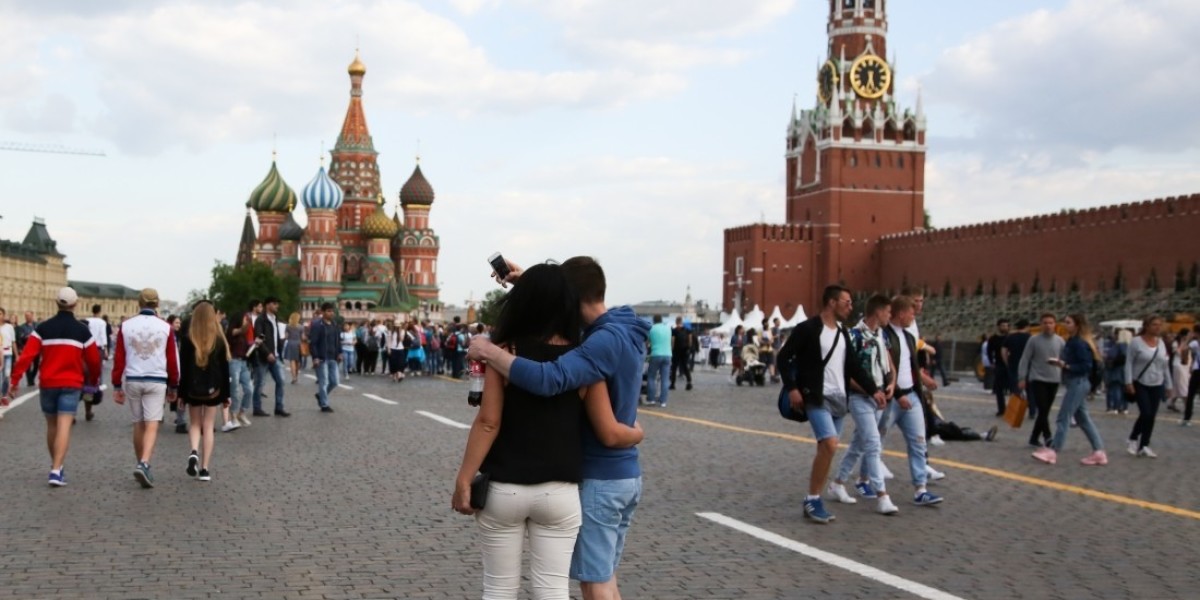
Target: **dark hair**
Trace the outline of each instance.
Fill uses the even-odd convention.
[[[1180,336],[1180,337],[1185,336],[1191,333],[1191,329],[1186,327],[1181,329],[1176,333]]]
[[[661,323],[662,323],[663,319],[662,315],[654,315],[652,318],[652,322],[656,324]]]
[[[226,334],[229,338],[233,336],[233,330],[241,326],[245,317],[245,313],[240,311],[229,314],[226,326]],[[244,337],[245,332],[241,333]]]
[[[827,306],[832,301],[836,301],[840,299],[842,293],[849,293],[850,290],[840,285],[830,285],[824,288],[822,296],[822,306]]]
[[[172,324],[173,325],[175,321],[179,319],[179,315],[170,314],[165,320],[168,324]]]
[[[891,301],[884,295],[880,294],[875,294],[868,299],[865,310],[864,316],[869,316],[881,309],[887,306],[889,306]]]
[[[1142,328],[1140,334],[1144,335],[1150,324],[1155,320],[1164,321],[1163,317],[1157,314],[1150,314],[1143,319]]]
[[[280,299],[274,296],[268,296],[263,300],[263,304],[278,303],[276,304],[280,303]]]
[[[1054,319],[1057,323],[1057,317],[1055,314],[1047,312],[1048,313],[1044,313],[1039,317],[1039,321],[1044,320],[1047,318]]]
[[[1015,326],[1018,329],[1022,329],[1027,328],[1030,324],[1028,320],[1024,318],[1021,318],[1016,321]]]
[[[1001,325],[1010,323],[1009,319],[1005,318],[1001,318],[997,320],[996,325],[998,327],[1002,326]]]
[[[891,299],[891,306],[894,313],[899,313],[911,309],[915,309],[915,303],[912,297],[905,295],[897,295]]]
[[[262,302],[256,299],[251,299],[248,303],[247,307],[247,311],[253,311],[255,307],[261,304]]]
[[[331,302],[326,301],[328,302],[323,302],[321,305],[321,309],[322,311],[334,309],[334,304]]]
[[[498,314],[491,339],[498,344],[518,344],[526,342],[543,342],[557,335],[574,344],[580,343],[582,321],[579,310],[580,301],[566,265],[538,264],[525,270],[509,292],[498,303]]]
[[[100,304],[95,304],[91,307],[91,311],[95,316],[95,314],[99,314],[101,312],[102,308]]]
[[[585,256],[578,256],[567,260],[562,265],[564,272],[580,302],[591,303],[604,302],[606,291],[606,279],[602,268],[595,259]]]

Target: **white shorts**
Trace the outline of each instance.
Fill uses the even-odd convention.
[[[142,381],[125,381],[122,389],[126,397],[126,401],[129,405],[133,423],[162,421],[164,414],[164,405],[166,398],[167,387],[166,383]]]

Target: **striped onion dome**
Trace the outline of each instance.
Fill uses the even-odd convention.
[[[280,229],[279,234],[281,241],[299,241],[303,236],[304,231],[294,218],[293,210],[294,206],[289,206],[286,219]]]
[[[398,232],[399,227],[393,219],[387,215],[381,196],[375,211],[364,220],[362,226],[362,232],[365,237],[373,239],[389,239],[395,237]]]
[[[293,189],[287,185],[279,173],[275,162],[273,161],[269,172],[262,182],[252,191],[248,203],[249,207],[258,212],[286,212],[289,206],[294,206],[296,199],[296,195]]]
[[[400,191],[400,198],[401,204],[405,206],[412,205],[431,205],[434,200],[434,191],[431,185],[424,176],[418,163],[409,179],[402,187]]]
[[[317,209],[338,209],[342,205],[344,194],[340,187],[328,175],[322,165],[312,180],[302,190],[302,200],[305,207],[310,210]]]

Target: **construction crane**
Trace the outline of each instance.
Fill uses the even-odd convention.
[[[0,141],[0,150],[41,153],[62,154],[88,156],[105,157],[106,153],[102,151],[70,147],[57,144],[39,144],[20,142],[10,142]]]

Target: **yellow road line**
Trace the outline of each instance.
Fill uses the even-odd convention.
[[[1080,495],[1091,498],[1165,513],[1177,516],[1200,520],[1200,512],[1182,508],[1099,491],[1088,488],[1051,481],[978,465],[943,459],[932,458],[928,461],[933,464],[951,467],[1027,484]],[[656,417],[690,423],[723,430],[775,438],[789,441],[813,444],[818,443],[815,439],[807,437],[777,432],[747,428],[708,420],[663,413],[655,411],[640,410],[639,415],[650,415]],[[883,454],[891,457],[906,458],[906,453],[884,449]]]

